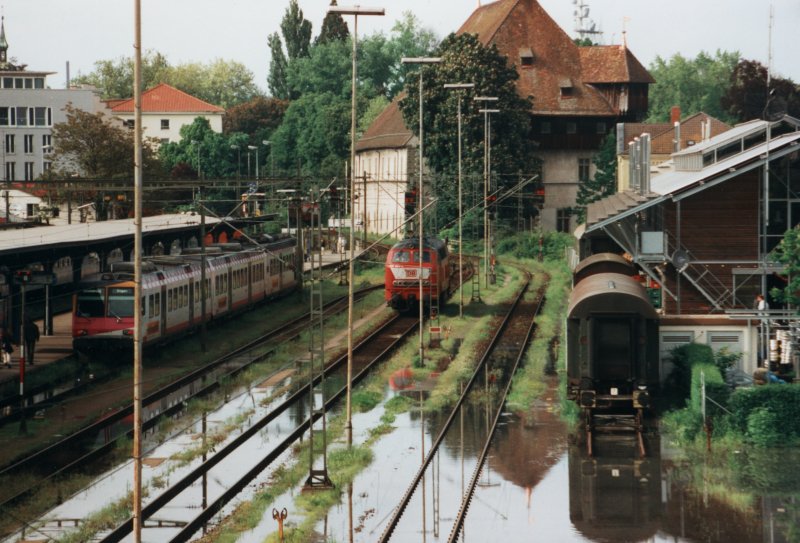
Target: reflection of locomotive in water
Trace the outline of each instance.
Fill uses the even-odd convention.
[[[591,432],[598,416],[608,416],[619,422],[629,415],[634,419],[631,428],[638,432],[642,449],[641,435],[643,411],[651,407],[652,396],[659,384],[658,316],[643,286],[633,278],[633,267],[623,258],[617,255],[603,253],[584,259],[575,270],[573,290],[569,300],[567,319],[567,360],[569,396],[578,403],[585,415],[591,451]]]
[[[446,243],[442,239],[425,237],[423,245],[424,251],[421,264],[419,254],[419,238],[409,238],[395,244],[388,252],[385,269],[385,300],[390,307],[401,311],[410,309],[418,303],[420,295],[420,273],[421,273],[423,303],[430,303],[433,298],[441,302],[449,290],[452,273],[451,260]]]
[[[296,287],[294,268],[295,239],[288,239],[264,245],[244,248],[237,243],[207,247],[205,281],[205,321],[231,314],[263,300],[287,293]],[[190,253],[174,256],[150,257],[142,263],[142,319],[144,345],[159,343],[196,328],[203,321],[201,289],[201,256],[197,248]],[[75,297],[73,315],[73,345],[76,351],[87,353],[131,349],[134,324],[134,287],[132,262],[119,262],[109,271],[84,282]]]

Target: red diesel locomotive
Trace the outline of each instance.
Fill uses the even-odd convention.
[[[419,256],[419,238],[409,238],[395,244],[388,253],[385,268],[385,300],[390,307],[399,311],[409,310],[420,301],[420,273],[422,281],[422,302],[428,304],[433,298],[442,301],[449,289],[452,272],[451,267],[451,259],[445,240],[425,237],[423,244],[424,251],[421,263]]]

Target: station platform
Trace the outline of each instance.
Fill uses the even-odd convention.
[[[32,367],[26,362],[26,374],[38,368],[56,362],[72,354],[72,317],[71,313],[64,313],[55,316],[53,320],[53,334],[49,336],[40,335],[40,340],[36,342],[34,354],[34,366]],[[18,345],[14,345],[14,353],[12,353],[12,365],[10,369],[0,364],[0,382],[17,379],[19,375],[19,362],[22,351]],[[41,333],[44,327],[42,320],[35,321]]]

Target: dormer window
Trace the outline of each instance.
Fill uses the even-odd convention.
[[[570,78],[564,78],[559,81],[559,85],[561,93],[561,98],[570,98],[574,96],[574,89],[573,84]]]
[[[527,48],[519,48],[520,63],[521,67],[529,67],[533,66],[534,56],[531,48],[527,47]]]

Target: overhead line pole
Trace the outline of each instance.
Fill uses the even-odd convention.
[[[142,515],[142,354],[142,299],[142,188],[143,184],[141,95],[142,77],[141,12],[141,0],[134,0],[134,11],[135,35],[134,48],[135,52],[134,67],[134,124],[135,128],[134,147],[134,220],[135,225],[134,250],[134,363],[133,373],[134,435],[132,454],[134,463],[133,505],[133,535],[135,543],[141,543]]]
[[[352,446],[352,403],[351,399],[352,387],[353,352],[354,276],[355,241],[354,230],[355,223],[354,219],[355,211],[354,203],[355,185],[355,156],[356,134],[357,104],[357,25],[358,15],[376,15],[381,16],[385,14],[384,8],[370,8],[359,6],[330,6],[327,12],[354,15],[354,22],[352,44],[352,74],[351,105],[351,130],[350,177],[350,194],[351,212],[349,237],[350,243],[350,257],[348,267],[348,314],[347,347],[346,420],[345,426],[348,446]],[[352,526],[350,531],[352,537]]]

